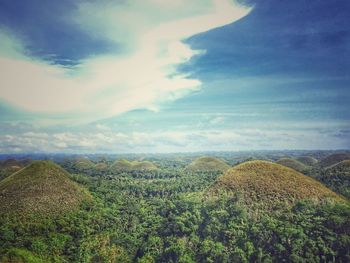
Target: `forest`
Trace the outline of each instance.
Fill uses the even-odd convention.
[[[303,175],[296,171],[275,163],[271,160],[263,164],[270,169],[279,168],[278,173],[289,172],[292,179],[294,173],[304,180],[310,180],[314,185],[309,186],[334,194],[335,198],[322,198],[317,195],[306,198],[283,192],[274,193],[273,200],[267,191],[256,190],[256,198],[248,202],[242,184],[241,191],[222,186],[224,180],[218,180],[235,172],[235,167],[241,167],[236,173],[242,170],[246,162],[256,165],[254,157],[222,155],[217,157],[228,165],[228,171],[222,171],[221,166],[206,168],[207,158],[204,163],[197,160],[196,170],[188,165],[196,158],[192,156],[168,156],[148,158],[147,168],[143,168],[142,161],[135,161],[128,166],[115,167],[113,157],[85,158],[70,157],[56,158],[55,162],[64,170],[68,179],[89,193],[90,197],[80,203],[79,208],[58,214],[16,211],[0,213],[0,262],[350,262],[350,207],[348,199],[349,194],[349,164],[335,167],[322,167],[322,160],[312,165],[304,165],[309,168]],[[5,177],[0,184],[0,199],[10,187],[4,188],[16,174]],[[274,206],[256,206],[267,202],[272,202]],[[323,158],[317,153],[312,153],[316,160]],[[50,173],[51,166],[47,165],[45,172]],[[278,157],[265,154],[265,159]],[[339,187],[339,180],[343,180],[342,187]],[[286,200],[283,195],[290,194]],[[297,160],[297,156],[293,156],[292,160]],[[334,172],[338,176],[333,180]],[[31,196],[26,196],[27,203]],[[148,163],[155,164],[151,168]],[[106,165],[96,165],[102,162]]]

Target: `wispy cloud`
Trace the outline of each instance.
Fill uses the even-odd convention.
[[[105,38],[119,46],[119,53],[87,58],[74,67],[66,67],[61,65],[53,64],[49,61],[27,56],[25,42],[3,30],[0,34],[7,40],[0,44],[0,64],[1,84],[0,97],[6,101],[20,108],[37,113],[62,114],[69,114],[71,119],[82,122],[95,120],[108,117],[134,109],[146,109],[157,110],[160,103],[177,99],[199,88],[201,84],[199,80],[191,78],[189,74],[183,75],[177,70],[178,65],[186,62],[203,51],[195,50],[183,43],[184,39],[199,33],[234,22],[249,13],[250,8],[238,5],[228,0],[197,1],[165,1],[150,0],[146,1],[126,1],[120,4],[111,1],[95,2],[88,2],[81,4],[70,22],[79,26],[96,38]],[[62,118],[58,120],[66,121],[70,118]]]

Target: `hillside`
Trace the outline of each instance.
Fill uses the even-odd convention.
[[[148,161],[130,161],[123,159],[119,159],[121,160],[117,160],[110,166],[111,171],[116,171],[114,172],[121,171],[139,171],[156,170],[157,168],[154,164]]]
[[[196,159],[192,162],[186,167],[186,170],[194,172],[198,172],[217,171],[224,172],[231,168],[229,165],[222,160],[212,157],[201,157]]]
[[[14,159],[7,159],[7,160],[0,162],[0,180],[1,180],[6,177],[10,175],[15,172],[16,172],[23,168],[22,167],[23,165],[18,161]]]
[[[0,182],[0,213],[16,213],[24,216],[31,214],[49,216],[53,214],[57,214],[77,208],[82,200],[86,200],[90,198],[89,194],[68,178],[68,173],[51,161],[36,161],[18,172],[11,175]]]
[[[340,194],[341,194],[347,198],[350,199],[350,160],[346,160],[331,166],[324,171],[318,178],[318,179],[331,189]]]
[[[87,158],[80,158],[76,159],[76,160],[74,164],[74,167],[79,170],[87,170],[92,168],[96,165],[94,163]]]
[[[289,158],[280,158],[276,163],[290,168],[302,173],[308,170],[309,168],[309,167],[299,161]]]
[[[338,163],[345,160],[350,160],[350,153],[337,153],[328,156],[320,161],[320,166],[323,167],[328,167]]]
[[[108,164],[104,162],[101,162],[97,163],[94,167],[95,169],[99,171],[103,171],[107,170],[109,166],[108,165]]]
[[[339,196],[324,186],[319,182],[296,171],[284,166],[270,162],[264,161],[250,161],[239,165],[229,170],[222,176],[217,179],[217,181],[209,190],[209,195],[219,195],[223,193],[236,193],[241,195],[243,203],[255,206],[258,205],[270,209],[276,207],[285,205],[287,203],[292,204],[299,200],[306,199],[320,200],[326,197],[341,200]]]
[[[310,156],[303,156],[296,158],[296,160],[307,166],[313,166],[317,164],[318,162],[319,161],[315,158]]]

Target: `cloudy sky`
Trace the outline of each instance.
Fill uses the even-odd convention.
[[[299,0],[291,1],[269,0],[194,0],[190,1],[178,0],[65,0],[55,1],[33,0],[0,0],[0,153],[49,152],[84,153],[165,152],[201,151],[205,150],[350,149],[350,0]]]

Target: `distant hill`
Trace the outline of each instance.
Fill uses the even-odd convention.
[[[276,163],[293,169],[297,171],[302,173],[308,170],[309,168],[309,167],[299,161],[289,158],[280,158]]]
[[[69,179],[67,172],[51,161],[34,161],[32,164],[6,178],[0,182],[0,213],[15,213],[24,216],[33,214],[43,216],[48,216],[64,212],[73,210],[78,207],[81,201],[91,199],[90,195],[85,190]]]
[[[328,156],[320,161],[321,168],[322,167],[328,167],[338,163],[345,160],[350,160],[350,153],[337,153]]]
[[[78,169],[79,170],[88,170],[94,167],[95,165],[90,159],[86,158],[80,158],[76,159],[76,160],[74,164],[74,168]]]
[[[318,178],[318,179],[331,189],[340,194],[341,194],[347,198],[350,199],[350,160],[346,160],[341,162],[327,168]]]
[[[8,159],[0,163],[0,180],[1,180],[6,177],[10,175],[15,172],[19,171],[24,166],[20,162],[14,159]]]
[[[302,156],[297,158],[296,159],[296,160],[302,163],[307,166],[313,166],[317,164],[318,162],[319,161],[315,158],[310,156]]]
[[[119,159],[121,160],[117,160],[111,165],[110,170],[113,171],[139,171],[156,170],[157,168],[154,164],[148,161],[130,161],[123,159]]]
[[[270,162],[264,161],[251,161],[243,163],[228,170],[224,175],[219,177],[214,185],[208,190],[209,196],[220,196],[220,194],[228,193],[240,195],[242,202],[250,206],[257,206],[263,209],[272,209],[285,206],[287,203],[292,204],[300,200],[305,199],[320,200],[324,198],[330,198],[338,200],[343,200],[337,194],[324,186],[319,182],[294,170],[284,166]]]
[[[104,171],[108,169],[109,167],[110,166],[106,163],[104,162],[100,162],[98,163],[93,167],[97,170],[100,171]]]
[[[219,171],[224,172],[231,168],[229,165],[222,160],[217,158],[211,157],[199,157],[189,164],[186,168],[186,170],[194,172]]]

